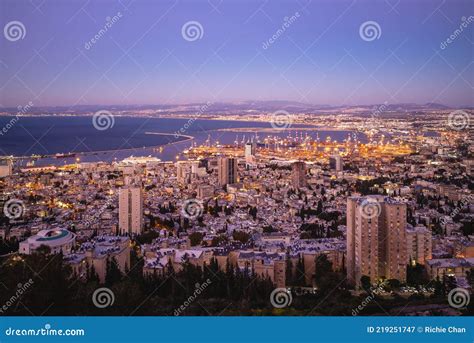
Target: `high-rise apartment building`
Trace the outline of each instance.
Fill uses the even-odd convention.
[[[143,193],[141,188],[131,186],[120,189],[119,194],[119,230],[120,234],[141,234],[143,230]]]
[[[187,162],[189,161],[178,161],[177,163],[176,161],[177,175],[177,180],[179,184],[189,184],[191,181],[191,176],[192,172],[191,171],[191,167],[190,163]]]
[[[218,162],[218,180],[219,186],[224,186],[228,184],[233,184],[238,182],[237,160],[235,158],[227,157],[219,157]]]
[[[330,159],[329,163],[330,165],[330,169],[334,170],[337,172],[342,171],[343,169],[343,161],[341,156],[337,154],[338,155],[331,156]]]
[[[252,142],[247,142],[245,145],[244,156],[245,154],[245,159],[246,163],[253,163],[254,161],[255,154],[256,150],[256,145]]]
[[[292,176],[291,174],[292,179],[292,183],[293,187],[298,188],[305,187],[306,185],[306,171],[305,162],[301,161],[297,161],[299,162],[294,162],[292,165]]]
[[[349,282],[359,287],[361,276],[368,276],[373,284],[382,279],[396,279],[402,281],[406,280],[407,249],[406,226],[407,211],[405,203],[396,201],[392,198],[379,195],[372,195],[363,197],[349,197],[347,203],[347,273]]]
[[[407,240],[407,254],[408,262],[412,265],[416,263],[424,265],[426,260],[432,259],[432,231],[424,226],[419,226],[413,227],[410,225],[408,225],[406,230]]]

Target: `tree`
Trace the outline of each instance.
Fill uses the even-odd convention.
[[[303,258],[300,255],[296,266],[295,274],[295,278],[294,282],[295,286],[305,286],[306,284],[305,271],[305,267]]]
[[[413,286],[422,285],[427,283],[428,281],[426,274],[426,271],[423,265],[416,263],[417,264],[413,266],[409,265],[407,267],[407,284]]]
[[[467,236],[474,235],[474,221],[471,220],[471,221],[463,223],[463,227],[462,225],[461,230],[463,234],[463,235]]]
[[[51,254],[51,248],[48,246],[43,244],[38,247],[38,248],[34,250],[34,254],[47,255]]]
[[[233,233],[233,239],[239,241],[244,244],[248,242],[250,238],[250,234],[243,231],[241,231],[235,230]]]
[[[272,225],[267,225],[269,226],[264,226],[263,229],[263,233],[269,233],[276,232],[278,231],[271,226]]]
[[[332,268],[332,264],[327,258],[326,254],[321,254],[315,258],[315,273],[314,278],[315,282],[318,287],[319,291],[323,294],[327,294],[335,290],[341,283],[341,279],[338,273],[334,272]]]
[[[105,281],[106,285],[110,286],[118,282],[122,279],[122,273],[119,268],[116,260],[115,257],[111,257],[113,258],[107,258],[106,267],[106,274]]]
[[[99,278],[97,273],[93,264],[91,265],[90,266],[87,262],[86,271],[86,280],[89,282],[99,282]]]
[[[204,234],[200,232],[194,232],[189,235],[189,237],[191,246],[196,246],[200,245],[204,236]]]
[[[215,247],[221,245],[221,243],[227,242],[228,240],[226,235],[221,235],[217,236],[212,239],[211,246]]]
[[[319,215],[323,212],[323,204],[321,198],[318,202],[317,208],[316,212],[318,216]]]
[[[369,277],[365,275],[361,276],[360,282],[362,289],[363,289],[367,292],[370,292],[371,286],[371,282],[370,277]]]
[[[324,254],[320,254],[315,257],[315,273],[314,277],[315,281],[319,288],[323,285],[325,276],[332,272],[332,263],[328,260],[326,255]]]
[[[285,284],[288,285],[292,285],[294,281],[293,272],[293,265],[289,254],[287,252],[286,257],[286,268],[285,279],[286,277]]]

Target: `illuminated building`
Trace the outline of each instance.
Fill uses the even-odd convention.
[[[236,158],[223,157],[218,157],[218,180],[219,186],[224,186],[228,184],[233,184],[238,182],[237,163]]]
[[[245,159],[246,163],[252,163],[254,159],[255,156],[255,152],[256,148],[254,143],[252,142],[247,142],[245,145],[245,151],[244,156],[245,154]]]
[[[408,225],[406,234],[407,238],[407,256],[411,265],[416,263],[424,265],[425,261],[432,258],[432,234],[430,230],[423,226],[412,227],[411,225]]]
[[[350,283],[360,286],[361,276],[368,276],[371,282],[375,283],[381,279],[396,279],[402,282],[406,281],[407,246],[406,229],[407,208],[405,203],[399,202],[391,198],[379,195],[372,195],[364,197],[349,197],[347,203],[347,275]]]
[[[138,234],[142,233],[143,227],[143,196],[142,189],[138,187],[126,187],[119,190],[119,230],[120,234]]]
[[[24,241],[20,243],[19,248],[19,253],[24,254],[31,254],[37,249],[41,246],[45,246],[49,248],[52,254],[56,254],[61,252],[65,254],[69,253],[73,247],[75,243],[76,235],[73,233],[65,229],[51,229],[47,230],[41,230],[35,235],[28,238]]]
[[[305,187],[306,185],[306,170],[305,163],[301,161],[297,161],[299,162],[294,162],[292,165],[292,176],[291,174],[292,179],[292,183],[293,187],[298,188]]]

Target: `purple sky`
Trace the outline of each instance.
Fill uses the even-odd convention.
[[[67,1],[3,0],[0,4],[0,22],[3,34],[0,38],[0,106],[23,106],[31,101],[35,106],[93,104],[152,104],[250,100],[291,100],[317,104],[343,105],[412,102],[419,103],[436,102],[454,106],[473,106],[474,70],[473,66],[474,16],[473,1],[412,0],[346,1],[281,1],[217,0],[171,1],[131,0],[113,1]],[[203,29],[197,40],[181,33],[184,24],[196,21]],[[19,21],[26,31],[22,40],[7,30],[11,21]],[[376,37],[361,35],[360,27],[368,21],[375,22]],[[114,21],[106,31],[100,34],[107,22],[107,18]],[[99,38],[94,44],[91,40],[97,34]],[[450,43],[445,42],[452,34],[454,38]]]

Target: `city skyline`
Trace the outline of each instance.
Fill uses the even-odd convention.
[[[318,1],[287,2],[250,2],[244,7],[235,2],[224,3],[167,1],[156,4],[141,1],[89,3],[73,2],[67,5],[36,4],[25,1],[4,1],[1,19],[4,35],[1,40],[0,72],[3,82],[0,86],[0,107],[24,106],[31,101],[37,107],[50,106],[155,104],[177,104],[199,102],[232,102],[248,100],[286,100],[314,104],[342,106],[389,103],[439,103],[456,108],[473,106],[472,93],[472,50],[473,32],[471,7],[468,1],[456,1],[452,4],[427,1],[411,2],[405,1],[372,3],[368,11],[366,1],[342,1],[335,4]],[[11,22],[19,22],[20,37],[6,35]]]
[[[355,317],[374,316],[357,330],[394,335],[388,328],[433,340],[435,334],[456,334],[457,341],[473,333],[462,325],[464,317],[474,314],[474,206],[473,63],[474,21],[472,0],[339,0],[220,1],[78,0],[0,0],[0,145],[0,314],[7,316],[59,316],[66,325],[68,318],[128,317],[193,316],[279,316],[286,323],[296,316],[300,325],[306,317],[336,317],[348,323],[360,323]],[[397,316],[432,317],[425,325],[400,326]],[[294,326],[290,342],[307,341],[322,335],[311,333],[303,340],[294,339],[314,324]],[[197,338],[202,327],[194,333],[187,330],[164,330],[180,342],[183,332]],[[144,329],[134,330],[135,340],[141,339]],[[108,329],[127,325],[102,327],[103,339]],[[392,320],[388,326],[380,321],[383,316]],[[85,334],[85,329],[64,332]],[[149,337],[164,338],[162,331]],[[348,330],[339,330],[351,340]],[[10,328],[4,334],[21,331]]]

